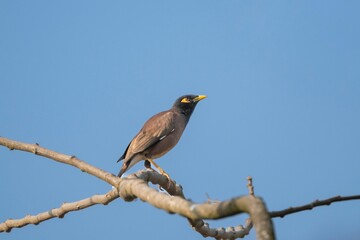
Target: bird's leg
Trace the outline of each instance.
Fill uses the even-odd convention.
[[[167,178],[169,182],[171,181],[170,178],[170,176],[157,164],[151,159],[149,159],[145,160],[152,164],[157,168],[159,172]]]
[[[145,159],[144,164],[145,168],[148,169],[152,170],[153,171],[157,171],[155,170],[151,167],[151,165],[150,161],[146,160]]]
[[[153,169],[151,167],[151,163],[147,160],[145,160],[144,165],[147,169]]]

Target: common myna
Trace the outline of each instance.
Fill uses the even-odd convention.
[[[161,157],[173,148],[178,142],[198,102],[207,97],[204,95],[184,95],[176,100],[171,109],[159,113],[150,118],[144,125],[137,135],[133,139],[117,162],[124,160],[120,171],[117,177],[121,177],[124,172],[125,172],[141,160],[145,160],[145,167],[150,168],[152,163],[163,175],[170,179],[169,175],[159,166],[154,161],[154,159]]]

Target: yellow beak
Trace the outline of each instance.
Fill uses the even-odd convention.
[[[200,95],[193,99],[194,102],[197,102],[202,100],[206,98],[208,96],[204,95]]]

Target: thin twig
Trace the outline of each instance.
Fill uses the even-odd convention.
[[[254,188],[252,180],[252,177],[250,176],[247,177],[248,182],[247,186],[249,193],[250,196],[254,196]]]
[[[323,200],[316,200],[311,203],[304,205],[296,207],[291,207],[283,210],[270,212],[271,219],[272,218],[280,217],[282,218],[287,215],[302,211],[309,210],[310,210],[316,207],[327,205],[329,205],[335,202],[345,201],[354,200],[360,200],[360,195],[355,195],[351,196],[344,196],[346,197],[341,196],[337,196],[333,197]]]

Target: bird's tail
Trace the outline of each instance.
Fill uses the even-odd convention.
[[[123,176],[122,175],[125,171],[122,170],[124,169],[120,169],[120,170],[117,176],[119,177]]]
[[[122,155],[117,161],[117,163],[124,159],[124,157]]]
[[[131,143],[132,142],[130,142],[123,154],[117,161],[118,162],[124,159],[125,159],[125,157]]]
[[[127,168],[128,170],[129,164],[129,160],[128,162],[124,162],[117,176],[120,177],[122,176],[125,171],[126,173]],[[123,159],[119,159],[118,161],[122,160]]]

